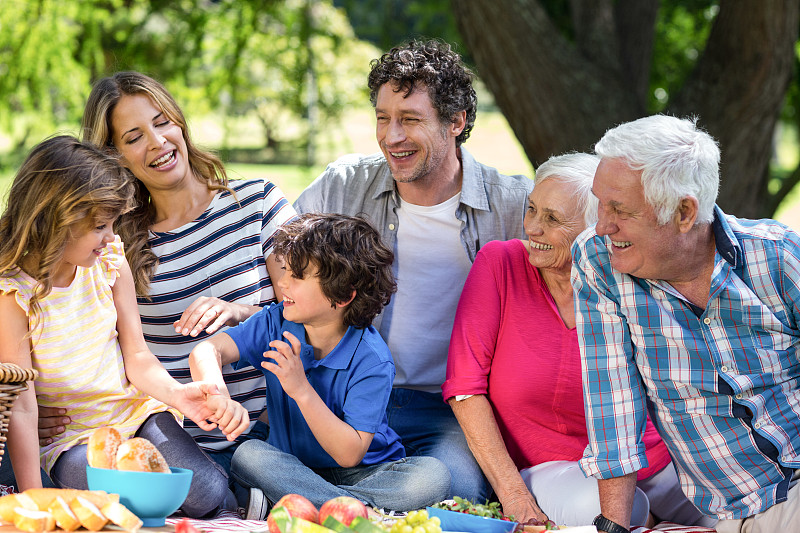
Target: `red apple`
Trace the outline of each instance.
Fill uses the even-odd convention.
[[[319,512],[312,502],[303,496],[298,494],[286,494],[277,501],[273,508],[284,507],[292,517],[298,517],[314,523],[319,523]],[[271,513],[267,520],[268,527],[270,533],[281,533]]]
[[[328,516],[332,516],[344,525],[349,527],[353,519],[357,516],[368,518],[368,512],[366,506],[361,502],[355,498],[344,496],[340,496],[327,501],[319,508],[319,523],[323,523]]]

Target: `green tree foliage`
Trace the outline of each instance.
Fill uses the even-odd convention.
[[[387,50],[400,43],[417,37],[437,37],[452,43],[460,42],[460,38],[451,9],[449,0],[334,0],[334,4],[344,8],[358,37],[373,43],[382,50]]]
[[[18,158],[22,149],[61,128],[76,129],[92,81],[120,70],[140,70],[164,82],[191,115],[214,110],[228,116],[257,115],[264,129],[263,146],[276,147],[281,141],[306,142],[318,129],[333,128],[345,107],[366,101],[364,82],[369,61],[377,53],[371,45],[356,40],[345,14],[328,0],[0,0],[0,127],[12,140],[12,154]],[[296,124],[291,138],[286,124]],[[307,127],[309,117],[316,121]]]
[[[740,0],[450,0],[451,10],[441,0],[337,0],[347,10],[357,34],[385,48],[417,36],[439,37],[457,44],[490,90],[535,167],[553,153],[589,149],[605,129],[620,122],[658,112],[699,116],[700,124],[720,140],[723,150],[723,180],[720,203],[735,214],[757,217],[770,215],[800,179],[800,167],[792,172],[778,167],[770,156],[774,142],[774,124],[780,114],[781,130],[796,138],[800,119],[800,77],[795,53],[793,78],[785,44],[797,36],[797,0],[769,0],[765,2],[744,2]],[[782,112],[778,113],[784,93],[786,97]]]

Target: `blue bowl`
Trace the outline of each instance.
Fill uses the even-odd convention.
[[[440,519],[442,531],[480,533],[512,533],[518,524],[515,522],[480,516],[430,507],[427,507],[428,517],[436,516]]]
[[[87,481],[90,490],[98,490],[119,494],[120,502],[141,519],[144,527],[157,527],[165,525],[165,518],[173,513],[182,505],[188,494],[193,474],[191,470],[180,468],[170,468],[171,473],[142,472],[95,468],[87,465]]]

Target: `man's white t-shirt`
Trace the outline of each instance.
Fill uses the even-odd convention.
[[[374,324],[388,344],[395,362],[396,374],[394,386],[438,393],[445,379],[447,355],[456,309],[471,263],[460,237],[461,223],[454,215],[460,200],[460,193],[436,206],[420,206],[401,201],[396,211],[398,216],[397,241],[393,269],[397,279],[398,291]]]

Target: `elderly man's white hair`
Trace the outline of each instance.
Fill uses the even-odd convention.
[[[601,159],[593,154],[579,153],[569,153],[563,155],[553,156],[539,166],[535,173],[534,184],[536,185],[548,179],[554,179],[572,186],[575,191],[575,199],[579,209],[582,213],[587,226],[593,226],[598,220],[598,200],[592,193],[592,185],[595,172]]]
[[[696,224],[710,224],[713,220],[713,210],[719,187],[719,173],[720,151],[716,141],[708,134],[697,127],[696,118],[684,119],[663,115],[654,115],[620,125],[607,131],[595,147],[596,153],[602,158],[624,159],[631,170],[642,171],[641,180],[646,201],[653,207],[659,224],[667,224],[677,211],[681,199],[687,196],[694,196],[700,204]]]

